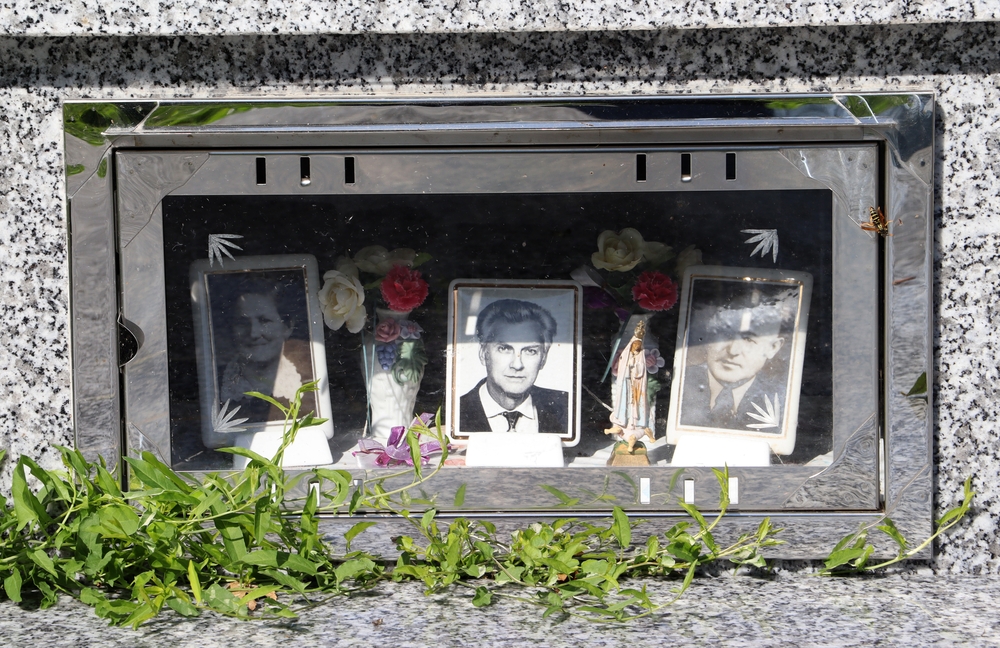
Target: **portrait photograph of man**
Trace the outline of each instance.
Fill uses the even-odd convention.
[[[788,454],[793,451],[811,283],[811,275],[773,270],[700,266],[689,269],[684,281],[670,414],[668,418],[668,441],[673,442],[682,434],[704,432],[768,439],[775,454]]]
[[[452,284],[451,346],[449,410],[454,437],[477,433],[553,434],[572,444],[578,439],[579,327],[580,298],[578,285],[569,282],[541,283],[526,287],[516,285],[457,281]]]

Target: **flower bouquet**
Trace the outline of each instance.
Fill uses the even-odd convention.
[[[410,313],[425,302],[429,292],[428,283],[415,268],[432,258],[408,248],[401,248],[390,251],[381,246],[367,246],[351,257],[344,256],[337,258],[336,269],[324,273],[324,283],[319,292],[319,299],[327,326],[334,330],[346,327],[349,332],[362,334],[362,360],[370,411],[369,430],[371,435],[387,442],[394,428],[403,425],[412,418],[416,396],[428,360],[422,339],[423,328],[410,317]],[[374,305],[374,315],[369,317],[367,305]],[[364,275],[369,283],[361,283]],[[369,320],[372,326],[365,330]]]

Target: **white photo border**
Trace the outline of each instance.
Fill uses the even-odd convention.
[[[485,305],[501,298],[516,298],[533,303],[532,294],[538,295],[540,290],[556,293],[563,291],[572,296],[573,305],[571,334],[572,344],[571,354],[572,366],[559,369],[571,369],[571,375],[568,413],[569,417],[567,433],[560,436],[564,448],[576,446],[580,442],[581,430],[582,357],[582,322],[583,288],[578,282],[569,280],[504,280],[456,279],[451,282],[448,293],[448,332],[446,378],[446,409],[445,424],[451,438],[461,444],[472,436],[486,432],[461,431],[458,423],[459,415],[459,401],[462,394],[458,392],[463,370],[459,367],[458,345],[472,341],[471,336],[463,332],[458,324],[458,318],[462,315],[459,296],[461,292],[473,290],[495,294],[496,298],[484,297]],[[544,371],[554,366],[547,363]]]
[[[683,277],[669,409],[666,426],[667,444],[676,445],[682,435],[694,435],[705,434],[742,439],[767,441],[775,455],[787,455],[792,453],[795,445],[800,393],[813,276],[809,273],[772,269],[713,266],[693,266],[686,269]],[[797,309],[794,322],[785,388],[785,401],[781,418],[781,433],[685,425],[680,424],[680,412],[687,368],[692,311],[692,286],[695,280],[712,280],[794,286],[799,289]]]
[[[216,432],[212,419],[218,415],[219,402],[216,354],[213,336],[208,278],[213,275],[281,271],[300,271],[304,273],[305,285],[305,300],[308,318],[309,348],[311,354],[313,377],[317,382],[318,391],[314,392],[317,418],[328,419],[316,427],[328,439],[332,438],[334,430],[329,388],[322,313],[318,298],[320,282],[316,256],[304,254],[245,256],[230,259],[213,267],[209,259],[199,259],[191,264],[189,273],[194,321],[202,429],[202,440],[207,447],[214,448],[236,445],[236,434],[250,435],[260,432],[283,432],[285,421],[245,422],[235,426],[245,429],[238,432]],[[241,418],[238,412],[233,419]]]

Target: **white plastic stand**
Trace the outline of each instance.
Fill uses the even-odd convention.
[[[743,439],[725,435],[701,434],[686,434],[679,437],[670,465],[675,466],[706,467],[753,467],[770,465],[770,447],[767,441],[758,439]]]
[[[489,467],[563,467],[564,463],[562,443],[558,435],[541,434],[494,433],[470,433],[466,453],[466,466]]]
[[[308,467],[333,464],[333,460],[326,435],[318,427],[307,427],[299,430],[294,441],[284,452],[282,467],[287,468]],[[241,433],[236,435],[234,446],[248,449],[270,460],[280,447],[283,436],[281,429],[252,433]],[[234,469],[244,469],[249,462],[247,458],[234,454]]]

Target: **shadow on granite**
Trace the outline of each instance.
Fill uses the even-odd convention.
[[[799,573],[766,580],[741,575],[697,578],[687,593],[673,606],[651,618],[626,625],[595,624],[574,619],[541,618],[542,609],[506,599],[480,611],[471,606],[471,593],[459,587],[426,598],[418,584],[384,585],[373,593],[348,599],[336,599],[307,613],[295,622],[244,622],[208,615],[190,621],[168,612],[138,630],[109,627],[82,604],[66,599],[50,610],[23,610],[10,603],[0,604],[0,646],[173,646],[314,646],[375,645],[400,647],[438,645],[485,646],[517,646],[536,643],[547,646],[706,645],[873,646],[1000,645],[1000,617],[996,614],[995,601],[1000,595],[1000,579],[887,576],[870,578],[824,579]],[[675,581],[646,581],[649,590],[657,600],[668,597]]]

